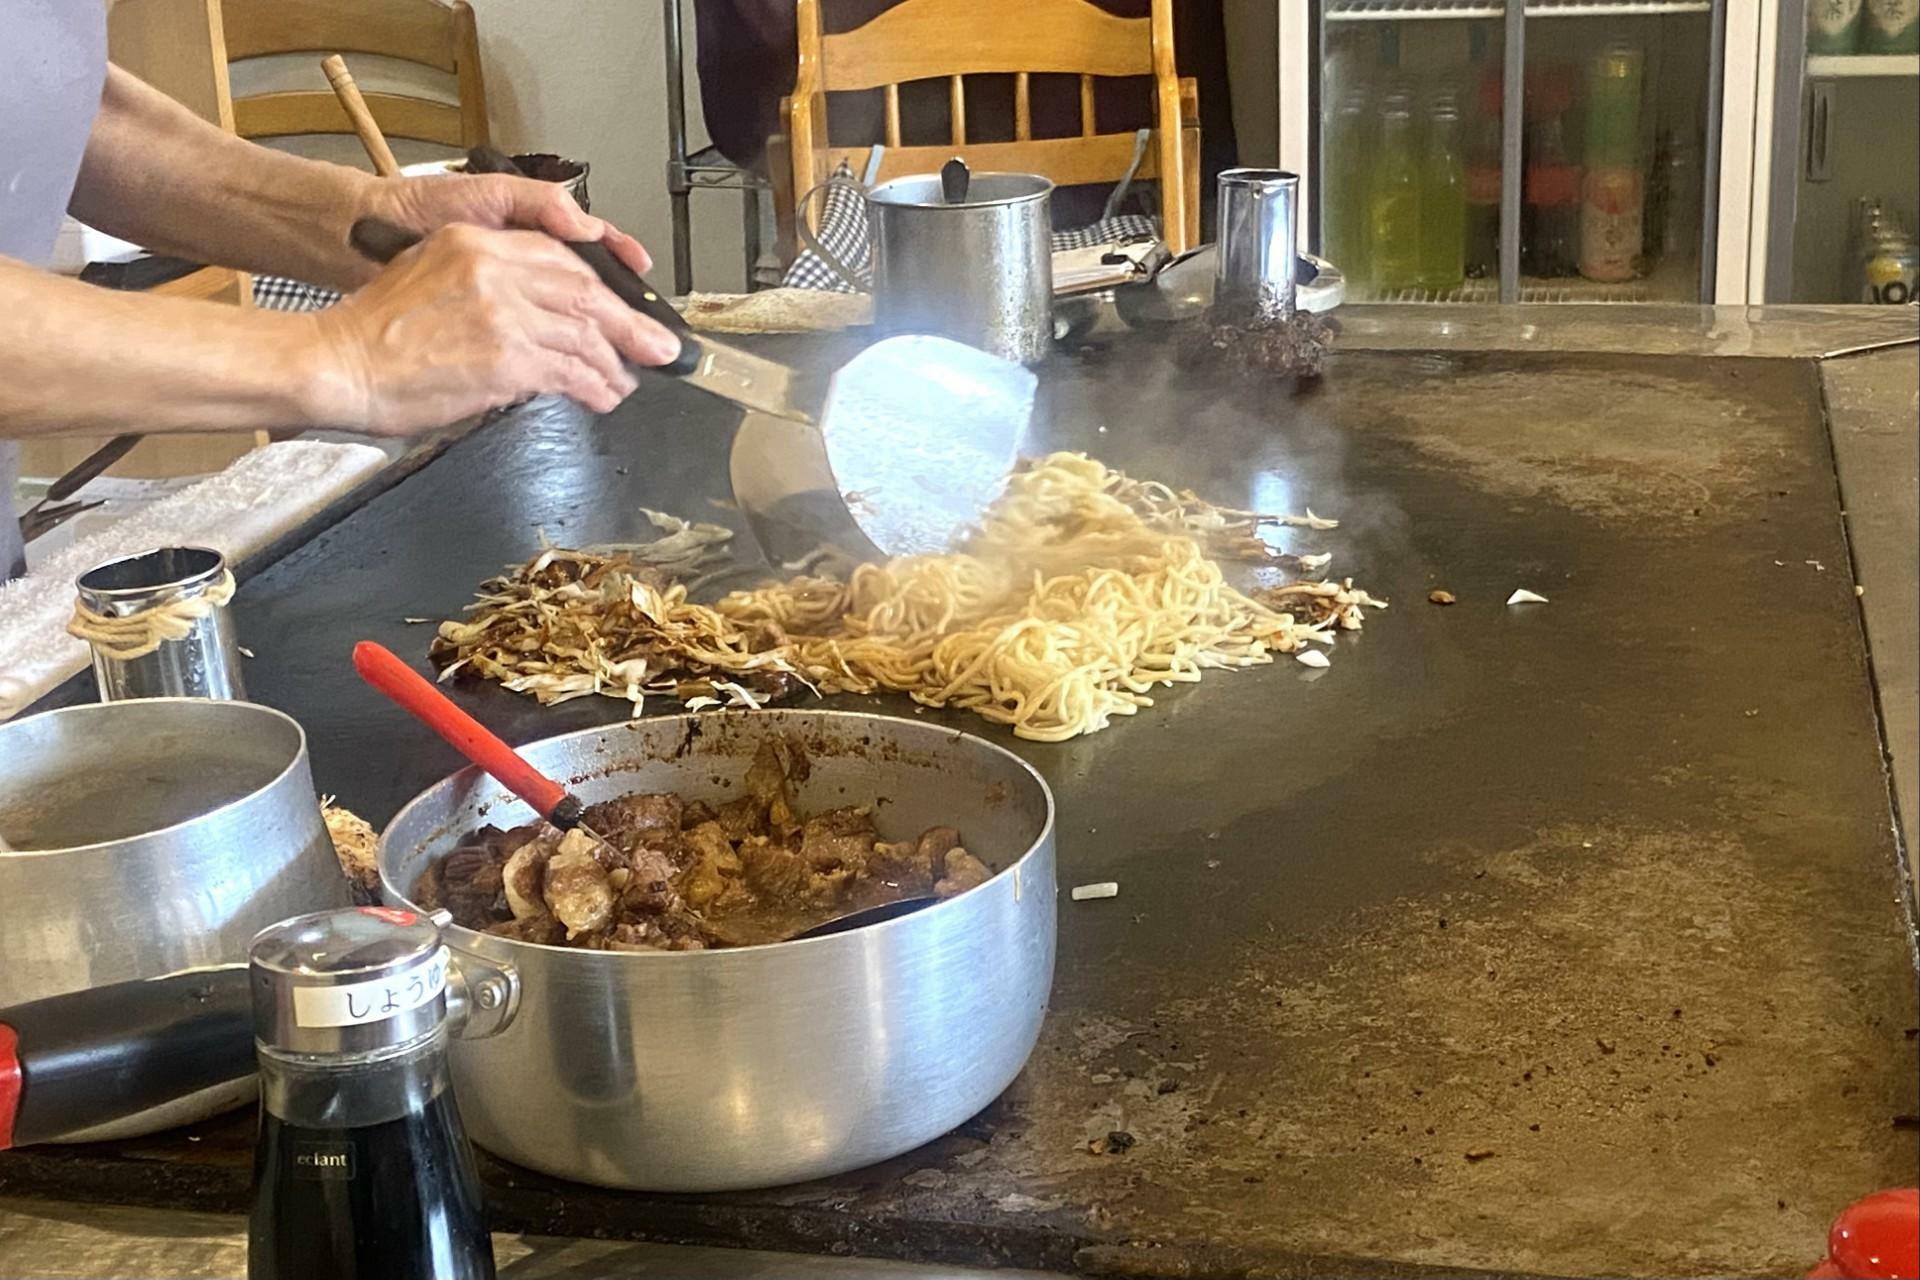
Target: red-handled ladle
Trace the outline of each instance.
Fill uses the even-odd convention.
[[[505,786],[558,829],[578,829],[605,846],[612,844],[581,821],[584,803],[539,770],[384,646],[370,641],[357,642],[353,654],[354,666],[365,681],[440,735],[464,757]]]

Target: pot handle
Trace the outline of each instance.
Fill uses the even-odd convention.
[[[243,964],[188,971],[156,979],[125,982],[38,1000],[0,1011],[0,1149],[52,1140],[67,1134],[125,1118],[170,1101],[255,1073],[249,969]]]
[[[522,991],[522,984],[516,967],[508,962],[496,961],[448,943],[453,960],[447,993],[449,1025],[458,1039],[473,1040],[488,1038],[505,1030],[518,1013]],[[444,932],[449,921],[439,918],[444,913],[436,913],[434,919]]]

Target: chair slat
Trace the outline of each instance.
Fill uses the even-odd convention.
[[[390,56],[452,72],[456,71],[456,6],[437,0],[227,0],[222,7],[222,22],[230,61],[283,53],[363,53]]]
[[[1130,76],[1153,73],[1149,18],[1122,19],[1082,0],[1065,3],[1055,0],[969,0],[967,22],[959,26],[942,4],[903,3],[850,32],[821,36],[822,82],[829,91],[850,91],[945,76],[1029,72]]]
[[[1022,141],[1031,140],[1032,134],[1030,91],[1030,73],[1020,72],[1015,77],[1015,138]]]
[[[235,129],[241,137],[256,138],[351,132],[351,124],[333,93],[300,91],[247,96],[234,100]],[[364,97],[375,120],[386,135],[454,147],[464,145],[460,108],[453,104],[388,93],[366,93]]]
[[[1085,74],[1080,75],[1081,137],[1093,137],[1096,133],[1096,105],[1093,76]]]
[[[901,118],[898,85],[891,83],[885,86],[885,144],[890,147],[897,147],[901,145]]]
[[[957,74],[950,77],[950,139],[955,148],[966,144],[965,97],[963,77]]]
[[[1134,134],[1104,134],[1091,139],[1078,137],[1035,139],[1023,142],[971,143],[957,149],[949,144],[889,147],[883,154],[875,181],[883,181],[903,175],[934,173],[957,152],[975,172],[997,171],[1042,173],[1061,186],[1116,182],[1126,174],[1135,150]],[[868,146],[826,148],[824,158],[829,171],[844,161],[855,173],[862,173],[872,150]],[[1159,169],[1154,149],[1149,147],[1135,176],[1142,179],[1157,179]]]

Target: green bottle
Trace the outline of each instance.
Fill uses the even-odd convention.
[[[1855,53],[1860,33],[1862,0],[1807,0],[1807,45],[1809,53],[1823,55]]]
[[[1419,194],[1420,226],[1419,285],[1425,290],[1448,294],[1462,286],[1465,275],[1466,205],[1464,158],[1462,152],[1460,116],[1456,99],[1450,92],[1436,95],[1429,120],[1427,144],[1422,157]]]
[[[1872,54],[1911,54],[1920,51],[1920,0],[1866,0],[1859,45],[1860,52]]]
[[[1602,165],[1637,164],[1640,151],[1640,127],[1645,61],[1643,51],[1621,41],[1609,45],[1595,58],[1588,71],[1584,163],[1588,168]]]
[[[1388,296],[1420,286],[1420,157],[1414,131],[1410,94],[1396,90],[1383,101],[1380,117],[1380,136],[1368,188],[1369,277],[1377,295]]]
[[[1365,161],[1371,151],[1371,117],[1365,84],[1355,84],[1337,93],[1326,132],[1326,186],[1322,216],[1324,257],[1350,276],[1361,270],[1368,259],[1368,169]]]

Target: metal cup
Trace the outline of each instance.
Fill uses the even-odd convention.
[[[1219,232],[1214,308],[1221,321],[1242,325],[1266,323],[1291,317],[1295,309],[1298,175],[1274,169],[1240,168],[1223,171],[1218,178]]]
[[[1041,176],[1009,173],[973,173],[965,200],[949,204],[944,198],[939,174],[914,175],[887,182],[867,192],[876,328],[884,334],[912,333],[945,336],[1019,363],[1034,363],[1046,357],[1052,334],[1052,292],[1049,199],[1054,184]]]
[[[237,642],[228,608],[221,606],[194,621],[186,637],[162,642],[156,650],[139,658],[123,659],[93,649],[93,667],[100,699],[105,702],[158,697],[192,697],[245,700]],[[127,617],[162,604],[202,597],[223,579],[227,565],[219,552],[203,547],[163,548],[96,566],[77,577],[76,586],[81,601],[98,614]]]

